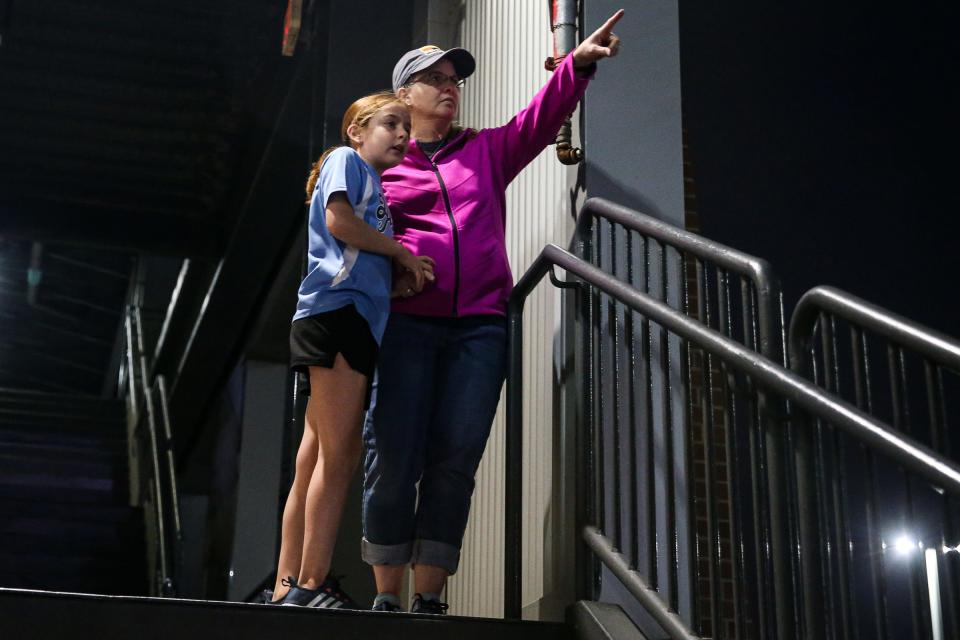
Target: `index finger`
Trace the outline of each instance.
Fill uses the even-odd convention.
[[[614,14],[602,25],[598,31],[602,31],[608,34],[616,24],[623,16],[625,12],[625,9],[620,9]]]

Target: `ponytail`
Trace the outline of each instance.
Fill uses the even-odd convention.
[[[396,103],[406,107],[392,92],[378,92],[358,99],[349,106],[344,115],[341,128],[341,143],[327,149],[312,166],[306,186],[306,203],[310,202],[324,162],[333,151],[343,146],[354,147],[347,133],[350,126],[355,124],[361,129],[366,127],[376,112],[388,105]]]
[[[323,164],[327,158],[332,152],[341,147],[347,145],[346,144],[335,145],[325,150],[318,160],[312,165],[306,185],[306,203],[309,204],[312,198],[314,189],[319,178],[320,171]]]

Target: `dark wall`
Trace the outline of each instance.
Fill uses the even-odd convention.
[[[589,35],[617,10],[625,5],[626,13],[614,29],[624,42],[618,57],[602,61],[584,99],[583,131],[585,184],[588,197],[600,196],[682,227],[684,217],[683,191],[680,54],[677,4],[675,0],[640,3],[623,3],[618,0],[593,0],[583,4],[583,37]],[[602,519],[605,535],[626,540],[635,535],[642,554],[656,542],[645,526],[634,529],[629,519],[618,515],[633,513],[636,505],[629,504],[633,493],[625,490],[605,503]],[[672,470],[682,478],[687,457],[682,442],[667,443],[672,434],[682,433],[683,398],[675,392],[672,411],[674,431],[668,429],[664,403],[657,402],[653,409],[652,448],[673,452]],[[621,605],[648,638],[666,637],[653,620],[606,567],[602,568],[599,600]],[[661,594],[670,599],[675,588],[680,616],[689,621],[693,614],[690,554],[679,554],[677,584],[661,583]],[[663,455],[651,477],[656,477],[654,509],[658,539],[667,540],[674,534],[668,531],[667,458]],[[692,543],[684,512],[686,487],[676,484],[676,544],[687,549]],[[620,479],[615,481],[615,467],[607,464],[603,482],[608,486],[629,486],[637,481],[628,465],[619,469]],[[680,276],[674,269],[663,275],[654,256],[649,275],[652,290],[657,290],[662,277],[676,283]],[[654,398],[664,390],[666,375],[655,366],[650,379]],[[605,333],[625,321],[603,310],[599,319]],[[626,274],[626,252],[618,251],[618,267],[601,260],[601,268]],[[649,346],[656,362],[667,343],[653,335]],[[657,554],[657,570],[661,576],[671,571],[666,552]],[[604,415],[599,428],[613,434],[612,415]],[[667,301],[677,307],[679,287],[671,286]],[[672,339],[669,343],[674,362],[679,362],[679,344]],[[600,253],[608,258],[615,254],[604,241]],[[615,384],[612,376],[600,383],[610,389]],[[603,456],[612,456],[612,445],[608,444]],[[639,249],[633,259],[640,261]]]
[[[356,99],[371,92],[390,89],[393,66],[403,53],[412,48],[412,32],[417,27],[413,23],[413,0],[375,0],[360,2],[333,2],[330,11],[331,27],[327,49],[328,69],[326,103],[326,145],[339,143],[339,131],[344,111]]]
[[[949,139],[958,102],[951,92],[955,59],[946,9],[921,4],[861,9],[840,4],[718,3],[701,0],[680,0],[680,16],[683,107],[697,197],[705,235],[770,260],[783,280],[788,312],[803,291],[817,284],[832,284],[947,333],[960,334],[960,302],[952,293],[952,280],[959,270],[954,241],[954,183],[947,174],[955,151]]]
[[[586,188],[589,196],[599,196],[645,212],[676,225],[683,225],[683,189],[680,104],[681,96],[677,18],[677,3],[671,1],[630,5],[614,30],[624,43],[617,58],[602,61],[584,99],[584,129]],[[583,37],[589,35],[625,3],[612,0],[595,0],[584,4]]]

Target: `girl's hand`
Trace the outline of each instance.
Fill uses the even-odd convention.
[[[403,270],[403,275],[409,273],[413,277],[412,290],[409,295],[420,292],[422,289],[425,281],[434,281],[435,277],[433,272],[434,264],[433,259],[428,256],[416,256],[407,249],[401,246],[401,250],[394,258],[399,267]],[[405,295],[407,290],[400,294]]]
[[[625,11],[621,9],[614,14],[598,29],[580,43],[573,53],[575,67],[580,68],[586,67],[603,58],[617,56],[620,44],[620,40],[612,31],[613,26],[621,19]]]

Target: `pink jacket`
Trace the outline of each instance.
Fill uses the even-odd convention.
[[[382,173],[382,182],[393,220],[395,238],[417,255],[428,255],[436,261],[436,281],[426,285],[421,293],[410,298],[394,298],[391,311],[418,315],[452,317],[486,314],[505,315],[507,299],[514,285],[505,246],[505,188],[554,139],[560,126],[584,94],[589,78],[575,74],[572,57],[568,56],[527,106],[502,127],[461,132],[435,153],[432,163],[413,141],[401,165]]]

